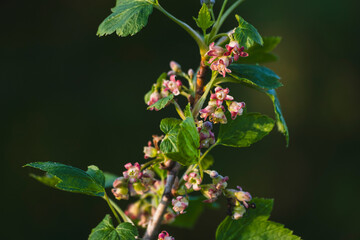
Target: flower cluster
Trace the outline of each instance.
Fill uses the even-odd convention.
[[[211,93],[210,100],[205,108],[200,110],[200,117],[206,120],[209,116],[209,120],[215,123],[227,124],[227,119],[225,115],[225,107],[222,105],[225,100],[228,106],[228,109],[231,114],[232,119],[236,119],[236,116],[241,115],[245,106],[245,102],[235,102],[233,97],[229,95],[229,89],[227,88],[224,89],[220,87],[215,87],[215,93]]]
[[[203,148],[208,148],[215,143],[215,136],[213,132],[211,131],[213,127],[211,122],[207,121],[203,123],[204,122],[200,121],[199,120],[197,129],[200,137],[200,149]]]
[[[175,238],[169,235],[169,233],[165,231],[162,231],[158,236],[158,240],[175,240]]]
[[[233,38],[231,34],[229,36],[231,40],[225,47],[227,48],[225,49],[219,46],[215,46],[214,42],[209,45],[209,51],[205,54],[210,57],[208,63],[211,64],[210,67],[212,71],[216,71],[220,73],[224,78],[226,75],[226,73],[231,73],[231,70],[227,68],[233,61],[237,61],[240,57],[247,57],[248,53],[244,52],[244,48],[243,46],[241,47],[237,41],[233,40]]]
[[[116,179],[113,184],[112,192],[116,199],[120,200],[129,198],[129,191],[131,196],[140,195],[148,191],[149,191],[149,187],[153,185],[154,181],[155,181],[154,176],[155,175],[153,171],[147,169],[141,172],[140,164],[136,162],[134,165],[130,163],[125,164],[126,171],[123,172],[123,176]]]

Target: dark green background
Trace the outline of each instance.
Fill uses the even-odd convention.
[[[36,161],[57,161],[85,169],[87,165],[94,164],[105,170],[120,174],[126,162],[144,162],[142,149],[153,133],[160,133],[158,126],[162,117],[176,113],[171,109],[155,112],[147,111],[142,97],[161,72],[169,70],[168,62],[176,59],[185,69],[197,67],[199,60],[196,45],[182,30],[155,9],[145,29],[130,39],[111,36],[100,38],[96,36],[97,27],[109,13],[114,1],[82,1],[74,0],[36,1],[1,1],[2,22],[0,44],[1,164],[2,194],[1,215],[3,221],[1,239],[86,239],[91,230],[110,211],[101,199],[53,190],[28,177],[29,169],[20,168],[26,163]],[[279,62],[267,65],[281,76],[285,86],[279,90],[279,96],[290,131],[291,146],[285,149],[283,136],[274,131],[262,141],[247,149],[218,148],[214,150],[217,170],[230,177],[230,187],[241,185],[254,196],[276,198],[272,220],[283,223],[305,239],[359,239],[359,137],[359,15],[356,1],[320,0],[316,1],[264,0],[248,0],[236,12],[257,27],[262,36],[280,35],[284,41],[275,51],[281,57]],[[219,210],[205,213],[192,231],[165,227],[177,239],[213,239],[216,227],[226,215],[224,207]],[[246,102],[249,111],[259,111],[273,116],[271,102],[267,97],[250,89],[231,85],[231,95]],[[163,1],[162,5],[170,12],[194,26],[193,18],[200,8],[199,1]],[[224,30],[228,30],[236,24],[234,18],[227,20]]]

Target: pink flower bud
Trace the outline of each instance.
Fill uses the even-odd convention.
[[[178,63],[174,61],[170,61],[170,66],[171,70],[175,73],[180,73],[181,71],[181,67]]]
[[[190,79],[193,79],[194,73],[193,69],[189,69],[187,73]]]

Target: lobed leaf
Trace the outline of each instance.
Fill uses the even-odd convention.
[[[274,120],[264,115],[257,113],[246,113],[233,120],[230,117],[228,113],[227,116],[229,120],[227,124],[223,124],[220,126],[220,130],[218,138],[218,143],[226,146],[237,147],[248,147],[252,144],[258,142],[272,130],[274,125]]]
[[[204,3],[201,8],[199,12],[197,20],[194,16],[194,19],[198,27],[201,28],[204,32],[213,25],[214,21],[211,20],[211,16],[208,8],[205,3]]]
[[[301,239],[297,236],[293,235],[291,230],[287,229],[281,224],[270,221],[268,219],[272,210],[273,203],[273,199],[265,199],[255,198],[252,202],[256,204],[256,209],[248,209],[244,216],[238,220],[234,220],[230,217],[226,217],[223,221],[218,227],[216,233],[216,240],[261,240],[265,239],[270,240],[276,240],[280,239],[285,240],[297,240]]]
[[[88,239],[91,240],[135,240],[138,235],[138,231],[136,227],[130,223],[129,222],[125,222],[121,223],[115,228],[113,225],[110,214],[105,216],[105,217],[91,232]]]
[[[161,131],[165,134],[165,136],[160,145],[160,150],[165,153],[173,152],[177,152],[178,151],[177,144],[178,138],[178,134],[180,130],[180,126],[181,120],[173,118],[166,118],[161,120],[160,127]]]
[[[232,71],[230,75],[235,79],[235,83],[237,80],[239,83],[244,82],[251,85],[265,89],[272,89],[277,88],[283,86],[279,81],[280,77],[271,70],[263,66],[246,64],[231,64],[228,68]]]
[[[289,131],[287,125],[283,116],[281,108],[280,103],[275,90],[274,89],[270,89],[265,93],[269,96],[273,103],[276,120],[277,127],[279,132],[280,132],[285,136],[286,142],[286,146],[290,145],[289,144]]]
[[[57,183],[53,182],[49,183],[48,179],[40,178],[35,179],[44,181],[40,181],[50,186],[55,187],[61,190],[77,193],[80,193],[95,196],[104,196],[105,191],[104,187],[105,181],[101,171],[95,166],[90,166],[87,172],[77,168],[59,163],[51,162],[35,162],[24,165],[26,166],[36,168],[45,171],[52,176],[56,177],[59,181]]]
[[[233,35],[235,39],[241,45],[239,46],[243,46],[247,49],[254,45],[256,43],[260,45],[263,45],[263,40],[257,30],[254,26],[247,22],[241,17],[239,15],[235,15],[236,18],[239,24],[239,25],[235,30],[234,34]]]
[[[113,13],[106,18],[100,25],[98,29],[97,35],[102,36],[111,34],[115,32],[118,35],[124,37],[129,35],[133,35],[140,31],[147,23],[149,15],[152,13],[153,7],[152,2],[145,0],[122,0],[118,1],[115,7],[111,9]]]
[[[190,106],[188,105],[185,110],[186,119],[181,122],[178,127],[180,127],[178,131],[176,144],[177,148],[177,152],[169,152],[165,155],[171,159],[178,162],[183,165],[190,165],[196,163],[199,157],[200,138],[196,127],[195,122],[190,110]]]

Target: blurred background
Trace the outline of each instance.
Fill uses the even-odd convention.
[[[90,232],[109,210],[105,202],[97,198],[55,190],[42,185],[27,175],[33,170],[22,168],[24,164],[35,161],[57,161],[84,169],[93,163],[105,171],[121,174],[127,162],[144,162],[142,150],[152,135],[161,133],[158,127],[161,118],[176,114],[171,108],[157,112],[146,111],[143,97],[160,74],[169,70],[168,62],[175,59],[185,69],[198,67],[199,59],[196,45],[184,31],[156,10],[151,15],[147,26],[134,37],[120,38],[115,35],[100,38],[96,36],[97,27],[115,4],[115,0],[89,1],[70,0],[4,1],[0,3],[2,28],[0,42],[0,50],[1,158],[2,199],[1,212],[4,222],[1,239],[87,239]],[[359,93],[359,18],[357,1],[351,0],[337,1],[333,0],[301,1],[277,0],[248,0],[235,11],[256,27],[263,36],[282,36],[284,40],[274,52],[281,57],[278,62],[266,65],[282,77],[283,87],[278,90],[282,107],[290,132],[290,147],[286,148],[283,136],[275,131],[251,148],[238,149],[219,147],[212,152],[216,162],[214,167],[224,175],[230,176],[230,187],[241,186],[255,196],[276,199],[271,219],[284,224],[305,239],[360,239],[358,224],[359,208]],[[220,201],[222,208],[204,213],[192,231],[164,226],[177,239],[214,239],[216,227],[226,215],[225,201]],[[231,85],[231,95],[247,103],[248,110],[274,116],[271,102],[266,96],[247,88]],[[196,16],[200,6],[199,1],[162,1],[162,6],[194,27],[192,16]],[[236,25],[235,18],[229,18],[223,29],[228,30]]]

